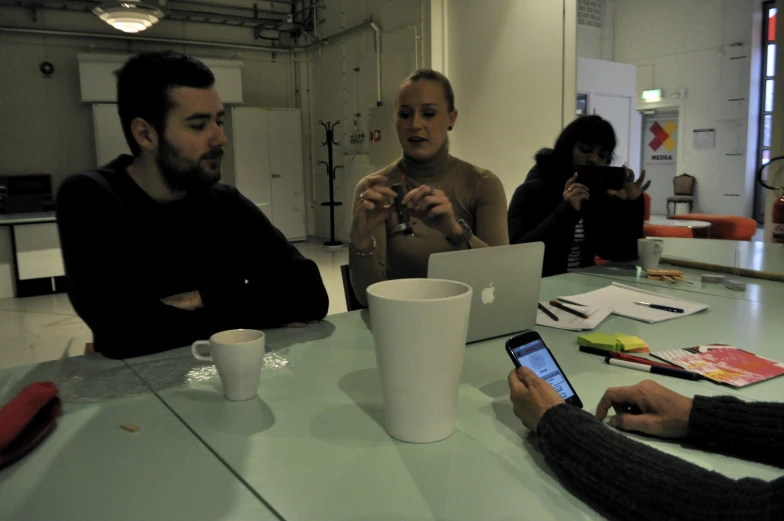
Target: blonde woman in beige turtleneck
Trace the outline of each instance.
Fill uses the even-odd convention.
[[[389,279],[426,277],[429,256],[434,253],[509,244],[507,229],[507,201],[501,181],[493,173],[451,156],[448,150],[448,132],[454,127],[457,116],[452,88],[448,79],[438,72],[426,68],[411,75],[398,89],[397,100],[396,131],[403,150],[402,158],[360,181],[355,190],[351,236],[350,263],[352,284],[360,302],[367,303],[366,290],[373,283]],[[402,233],[398,228],[397,216],[391,203],[397,194],[389,187],[403,181],[409,190],[403,201],[411,210],[412,235]]]

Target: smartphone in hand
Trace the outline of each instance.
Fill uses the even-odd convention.
[[[600,166],[584,165],[577,167],[578,178],[576,182],[585,185],[591,193],[606,193],[607,190],[621,190],[625,187],[626,171],[623,167]]]
[[[516,367],[524,366],[529,368],[538,376],[546,381],[562,396],[566,403],[582,408],[583,404],[564,373],[538,333],[531,331],[526,331],[506,341],[506,350]]]

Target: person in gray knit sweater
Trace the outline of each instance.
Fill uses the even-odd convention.
[[[516,415],[526,427],[536,433],[540,448],[549,464],[563,481],[621,519],[648,520],[784,520],[784,476],[770,482],[752,478],[735,480],[662,452],[608,429],[603,422],[612,408],[615,412],[608,423],[614,427],[664,438],[683,439],[694,446],[784,468],[784,403],[750,403],[728,396],[687,398],[648,379],[634,386],[607,389],[597,408],[595,416],[566,403],[550,385],[524,366],[509,373],[510,398]]]

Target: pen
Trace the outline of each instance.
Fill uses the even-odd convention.
[[[635,304],[650,307],[650,308],[662,310],[677,313],[684,313],[684,309],[674,307],[655,304],[648,303],[644,302],[634,302]]]
[[[587,307],[583,304],[582,304],[569,300],[560,297],[556,297],[556,301],[557,300],[564,303],[569,304],[585,307]]]
[[[549,304],[562,310],[584,319],[588,319],[589,317],[588,315],[577,310],[570,308],[555,300],[550,300]]]
[[[702,379],[702,376],[696,373],[679,369],[649,365],[617,359],[608,356],[605,360],[606,364],[634,369],[640,371],[669,376],[689,380],[698,380]]]
[[[656,361],[650,359],[613,351],[586,346],[579,346],[580,351],[605,357],[611,357],[616,359],[625,360],[630,362],[648,365],[654,365],[662,367],[678,369],[674,365]]]
[[[555,321],[559,321],[559,318],[549,310],[540,302],[539,304],[538,302],[538,308],[542,311],[550,318]]]

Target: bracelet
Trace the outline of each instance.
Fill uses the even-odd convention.
[[[473,235],[473,232],[469,225],[462,219],[457,219],[458,224],[464,229],[461,235],[455,238],[451,238],[445,235],[446,240],[451,246],[456,247],[464,244],[468,244]]]
[[[354,246],[352,242],[349,242],[349,250],[356,255],[362,257],[368,257],[373,255],[377,247],[377,243],[374,236],[371,235],[371,250],[367,252],[361,252],[357,250]]]

